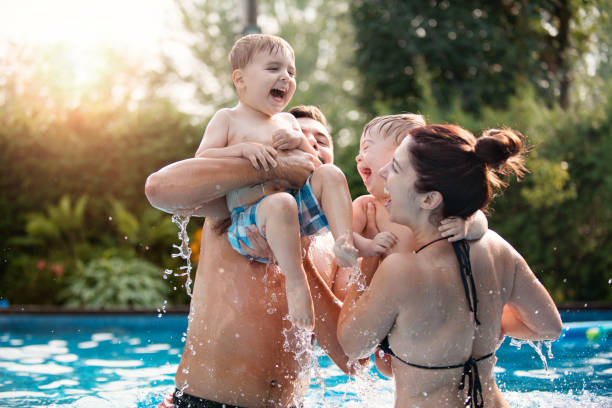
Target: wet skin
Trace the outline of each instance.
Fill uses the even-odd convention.
[[[284,407],[292,405],[294,396],[298,397],[306,391],[309,379],[297,382],[299,367],[292,353],[283,350],[283,329],[288,328],[285,292],[282,275],[266,271],[266,265],[249,261],[231,248],[225,235],[218,235],[212,228],[213,221],[209,219],[205,222],[202,236],[200,260],[195,277],[187,338],[175,382],[178,388],[188,384],[184,391],[192,395],[224,403],[250,407]],[[268,172],[258,171],[245,159],[190,159],[172,164],[151,175],[147,181],[146,193],[152,205],[167,212],[211,216],[227,212],[224,196],[228,191],[277,178],[293,180],[294,185],[302,185],[312,170],[309,155],[296,150],[288,154],[286,160],[280,154],[278,167]],[[329,288],[333,285],[336,269],[332,253],[333,239],[321,245],[309,245],[310,240],[306,238],[302,245],[309,255],[304,264],[315,309],[315,335],[318,343],[341,369],[346,370],[347,358],[337,341],[336,328],[340,305]]]
[[[308,379],[297,384],[296,377],[299,367],[292,354],[283,350],[283,330],[289,329],[289,323],[282,318],[287,314],[283,275],[264,264],[252,263],[231,248],[226,238],[211,230],[211,222],[206,222],[202,236],[202,250],[194,284],[189,327],[186,344],[176,376],[177,388],[188,382],[187,393],[226,403],[252,407],[272,407],[289,405],[294,394],[302,394],[308,388]],[[304,266],[309,276],[314,297],[317,285],[312,284],[317,278],[309,260]],[[328,270],[323,272],[329,277],[332,265],[328,263]]]
[[[373,275],[370,270],[365,270],[364,283],[369,285],[364,292],[358,292],[355,286],[351,287],[345,301],[339,323],[338,336],[347,354],[354,357],[368,356],[386,336],[394,353],[405,361],[425,366],[443,366],[463,363],[470,357],[478,358],[494,352],[502,335],[531,340],[557,339],[561,332],[561,320],[551,297],[535,276],[523,258],[505,241],[493,231],[488,231],[480,240],[471,242],[470,258],[477,296],[480,325],[476,325],[467,304],[455,254],[450,243],[436,240],[441,237],[435,220],[442,218],[440,209],[441,195],[437,192],[417,192],[414,185],[417,176],[407,152],[410,135],[400,145],[392,161],[381,170],[391,199],[387,204],[391,221],[407,225],[414,232],[416,247],[435,242],[418,253],[396,253],[385,258]],[[467,389],[460,392],[457,387],[461,379],[462,368],[430,370],[410,366],[393,357],[391,361],[395,384],[395,407],[463,407]],[[485,407],[508,407],[495,383],[493,372],[496,359],[492,356],[477,363]],[[506,319],[508,307],[514,312],[513,319]]]

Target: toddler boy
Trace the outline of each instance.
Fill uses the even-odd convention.
[[[285,277],[287,299],[290,318],[298,327],[311,330],[314,326],[314,313],[308,285],[302,264],[300,234],[311,235],[326,228],[330,229],[336,241],[334,249],[338,265],[344,267],[354,266],[357,255],[351,230],[352,206],[346,179],[340,169],[330,164],[318,166],[303,187],[296,191],[287,191],[276,183],[265,183],[231,192],[226,199],[231,215],[231,225],[228,231],[228,239],[235,250],[248,257],[241,244],[251,245],[247,236],[247,228],[255,225],[266,239]],[[237,107],[220,109],[210,121],[195,157],[244,157],[251,161],[255,168],[267,170],[276,165],[275,157],[278,150],[300,149],[316,156],[316,152],[301,132],[297,120],[290,114],[282,111],[288,104],[296,89],[294,53],[290,45],[280,37],[261,34],[242,36],[231,49],[232,78],[239,100]],[[256,261],[267,262],[267,259],[255,258]]]

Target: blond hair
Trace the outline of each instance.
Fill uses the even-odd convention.
[[[408,113],[389,115],[376,117],[366,124],[363,131],[363,138],[376,127],[384,138],[393,137],[396,145],[399,145],[404,138],[408,135],[411,130],[421,127],[426,126],[426,122],[423,116],[419,114]]]
[[[250,34],[243,37],[236,41],[231,50],[229,58],[233,70],[244,68],[256,53],[262,51],[266,51],[271,54],[281,52],[288,56],[293,60],[295,59],[293,50],[290,44],[285,40],[280,37],[264,34]]]

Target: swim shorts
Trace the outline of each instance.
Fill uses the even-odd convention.
[[[158,408],[229,408],[240,408],[242,407],[217,402],[193,396],[183,392],[179,397],[178,394],[178,388],[173,394],[169,394],[166,398],[163,403],[170,398],[172,401],[172,405],[159,405]],[[300,404],[300,408],[304,408],[302,404]],[[296,408],[295,406],[290,408]]]
[[[301,236],[308,236],[313,235],[329,227],[328,222],[314,194],[310,182],[310,178],[300,190],[287,190],[296,200],[298,208],[298,213]],[[268,259],[264,258],[255,258],[248,255],[241,247],[245,244],[252,249],[252,246],[246,234],[247,227],[254,226],[257,228],[256,219],[256,214],[257,208],[263,198],[251,205],[234,208],[231,213],[231,225],[228,230],[227,234],[228,240],[233,248],[241,254],[252,260],[264,263],[268,263]],[[263,232],[258,229],[260,233],[264,236]]]

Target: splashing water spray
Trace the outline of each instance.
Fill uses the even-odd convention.
[[[317,357],[312,340],[313,332],[305,329],[301,329],[293,325],[289,316],[287,315],[282,318],[290,322],[291,326],[282,330],[283,338],[284,336],[283,351],[292,353],[298,364],[299,370],[297,374],[297,380],[298,382],[306,376],[310,377],[311,369],[315,366],[315,374],[321,374],[318,365]],[[294,396],[293,405],[302,407],[303,401]],[[321,384],[324,390],[324,384],[322,378],[317,379]]]
[[[168,269],[164,271],[164,279],[166,279],[168,275],[173,274],[177,277],[186,277],[185,283],[184,285],[188,296],[192,298],[191,283],[192,285],[191,272],[192,268],[191,263],[191,249],[189,245],[189,237],[187,232],[187,228],[190,218],[189,216],[185,216],[174,214],[171,221],[179,227],[178,237],[180,241],[180,245],[173,244],[173,248],[177,249],[177,252],[170,255],[174,258],[179,257],[185,260],[186,264],[179,267],[180,272],[173,273],[173,271]]]
[[[516,347],[520,350],[523,344],[526,344],[533,348],[540,358],[543,364],[545,370],[548,377],[552,380],[552,376],[548,369],[548,363],[545,355],[542,350],[542,344],[547,348],[547,355],[549,359],[554,358],[552,351],[552,341],[548,340],[542,341],[518,340],[520,339],[511,338],[510,345]]]

